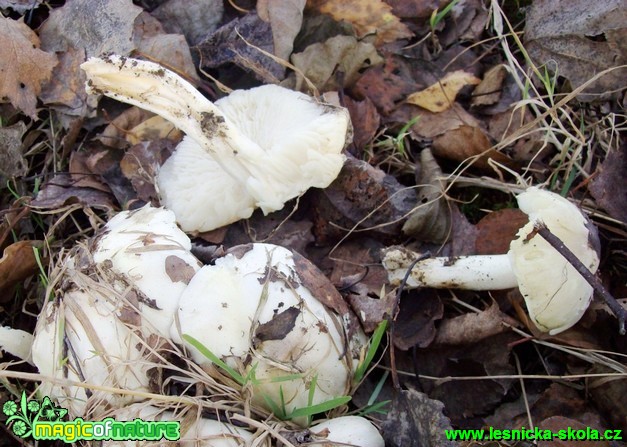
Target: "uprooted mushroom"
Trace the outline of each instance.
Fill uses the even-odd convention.
[[[0,333],[0,345],[32,363],[44,378],[38,390],[69,410],[71,417],[97,417],[108,411],[126,408],[137,401],[150,406],[149,397],[168,390],[157,378],[170,377],[170,382],[205,371],[207,382],[228,390],[240,401],[234,412],[253,404],[255,414],[274,415],[307,426],[311,421],[309,409],[330,402],[337,402],[327,408],[344,404],[353,387],[353,375],[367,341],[346,305],[326,277],[306,259],[282,247],[268,244],[253,244],[236,247],[212,265],[202,266],[190,251],[190,240],[176,225],[172,211],[147,205],[139,210],[119,213],[90,241],[80,243],[60,263],[51,279],[50,298],[44,305],[34,335],[5,328]],[[199,434],[209,430],[220,437],[249,439],[246,431],[236,431],[236,437],[224,435],[231,428],[201,421],[196,428]],[[351,439],[346,419],[315,432],[322,440],[329,432],[338,432],[339,439]],[[358,446],[382,446],[382,441],[375,428],[363,421],[376,435]]]
[[[159,170],[156,181],[162,204],[173,211],[182,229],[187,232],[208,231],[247,217],[259,206],[265,214],[283,208],[285,202],[300,195],[311,187],[326,187],[336,178],[344,162],[343,149],[351,137],[350,119],[346,109],[319,102],[307,95],[274,85],[267,85],[247,90],[239,90],[213,103],[203,96],[190,84],[179,76],[155,63],[117,56],[92,58],[81,65],[88,78],[87,91],[106,95],[161,115],[187,134],[174,153]]]
[[[533,230],[540,221],[570,249],[593,274],[599,266],[598,239],[595,228],[577,206],[559,195],[533,186],[517,196],[519,207],[529,216],[530,222],[520,229],[507,254],[499,255],[464,256],[452,258],[427,258],[417,262],[413,268],[407,282],[407,287],[457,288],[475,290],[498,290],[518,287],[525,300],[530,317],[539,329],[554,335],[572,327],[582,316],[592,299],[593,291],[591,286],[560,253]],[[394,248],[386,250],[383,262],[392,283],[399,284],[418,255],[403,249]]]

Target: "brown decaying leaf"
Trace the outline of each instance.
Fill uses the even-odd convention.
[[[54,70],[54,74],[48,83],[44,85],[40,97],[45,104],[72,116],[78,116],[82,117],[88,115],[88,111],[96,106],[96,99],[86,94],[85,87],[85,79],[79,67],[85,60],[85,49],[69,47],[66,51],[57,53],[59,62]]]
[[[368,228],[369,234],[376,234],[386,237],[396,237],[399,233],[404,218],[415,205],[415,193],[410,189],[404,187],[393,177],[361,160],[349,158],[335,181],[327,189],[312,191],[311,195],[314,206],[314,232],[319,242],[344,236],[349,230],[356,226],[360,229]]]
[[[55,52],[63,52],[71,48],[84,48],[87,57],[98,56],[109,53],[127,55],[135,48],[133,37],[134,19],[143,11],[140,7],[133,5],[132,0],[74,0],[61,7],[52,9],[49,17],[40,29],[40,35],[42,46],[46,51]]]
[[[504,64],[498,64],[491,68],[485,73],[483,78],[473,91],[471,103],[472,106],[483,106],[495,104],[500,99],[504,81],[507,74],[507,70]]]
[[[430,149],[426,148],[421,151],[419,173],[417,171],[417,182],[420,186],[417,190],[417,206],[411,213],[402,227],[402,233],[422,241],[438,243],[444,242],[450,235],[452,221],[451,216],[451,206],[447,202],[444,193],[446,182],[442,180],[443,174]]]
[[[408,350],[414,347],[424,348],[430,345],[434,339],[436,335],[435,321],[442,319],[444,306],[436,291],[430,289],[410,294],[402,299],[399,306],[399,312],[394,323],[394,345],[401,350]]]
[[[67,204],[79,203],[84,206],[92,207],[110,211],[115,208],[111,195],[91,188],[74,187],[72,178],[67,174],[58,174],[49,181],[45,183],[35,199],[31,203],[32,207],[47,209],[57,209],[62,207]]]
[[[353,311],[359,320],[365,332],[370,333],[374,332],[380,323],[384,320],[388,319],[394,313],[396,300],[396,292],[391,292],[380,298],[372,298],[367,295],[367,290],[359,290],[367,288],[354,287],[347,295],[347,299]]]
[[[212,69],[228,63],[232,63],[255,74],[258,79],[265,83],[278,84],[284,77],[286,68],[258,50],[260,49],[273,55],[274,47],[271,25],[261,20],[257,14],[250,13],[242,17],[230,21],[193,48],[198,52],[201,62],[201,67],[205,69]]]
[[[621,66],[627,64],[627,11],[624,0],[609,0],[593,2],[586,0],[536,0],[531,5],[526,15],[525,38],[525,47],[532,59],[540,68],[541,73],[543,65],[570,80],[574,87],[580,86],[605,69]],[[620,97],[627,77],[627,69],[623,66],[600,78],[578,95],[578,99],[586,101]]]
[[[4,249],[3,255],[0,259],[0,302],[6,302],[13,298],[12,290],[14,286],[35,274],[39,269],[34,251],[35,247],[42,247],[43,241],[35,241],[29,240],[15,242]]]
[[[361,101],[355,100],[348,96],[345,96],[345,106],[349,111],[353,128],[353,143],[348,149],[355,157],[360,158],[363,151],[367,144],[373,141],[378,131],[380,124],[380,116],[371,100],[366,98]]]
[[[511,241],[515,238],[516,234],[521,227],[526,224],[528,220],[528,216],[518,209],[508,209],[498,210],[488,214],[479,221],[476,226],[478,233],[475,242],[475,254],[483,255],[490,254],[500,254],[507,253]]]
[[[417,374],[439,377],[456,376],[488,376],[514,374],[515,370],[509,360],[510,343],[519,340],[519,336],[510,331],[492,336],[474,344],[455,346],[441,345],[415,350],[413,362],[417,369]],[[431,398],[441,400],[445,405],[447,412],[453,423],[462,424],[472,415],[485,414],[501,403],[514,381],[510,379],[450,381],[421,381],[423,388]]]
[[[462,70],[457,70],[446,74],[443,78],[432,84],[423,90],[413,93],[406,98],[406,102],[419,106],[435,113],[441,112],[450,108],[460,90],[467,85],[477,85],[482,81],[473,75]]]
[[[408,27],[392,14],[392,8],[381,0],[311,0],[307,3],[321,13],[330,15],[337,21],[345,21],[351,23],[358,37],[362,38],[370,34],[375,34],[376,38],[376,44],[380,45],[402,39],[411,37],[413,34]]]
[[[41,91],[42,85],[50,79],[53,67],[57,64],[57,58],[52,54],[47,53],[39,49],[40,41],[36,34],[20,20],[14,20],[0,16],[0,70],[0,98],[7,97],[12,104],[32,118],[36,117],[36,108],[37,98]]]
[[[194,0],[168,0],[150,13],[161,22],[166,32],[177,34],[183,34],[190,45],[195,45],[209,34],[215,30],[222,18],[224,10],[224,3],[220,1]]]
[[[197,270],[193,266],[189,265],[186,261],[179,257],[174,255],[170,255],[166,257],[165,264],[165,271],[168,276],[172,282],[181,282],[188,285]]]
[[[627,188],[625,188],[625,174],[627,171],[627,142],[618,148],[610,150],[607,154],[604,161],[598,166],[596,173],[591,179],[588,189],[598,205],[605,209],[610,216],[626,224],[627,220]]]
[[[300,31],[303,19],[303,11],[307,0],[257,0],[256,10],[259,16],[262,20],[271,24],[274,47],[273,54],[282,59],[287,60],[292,53],[294,40]]]
[[[401,18],[422,19],[426,19],[430,17],[434,10],[440,9],[448,3],[448,0],[385,0],[392,8],[392,12]]]
[[[171,154],[174,150],[174,144],[171,140],[156,139],[149,142],[145,141],[132,146],[124,155],[120,163],[120,168],[122,173],[130,182],[139,199],[145,202],[149,202],[156,203],[158,198],[154,183],[155,176],[159,168]]]
[[[25,175],[28,169],[28,165],[22,154],[22,137],[26,131],[26,126],[21,120],[12,126],[0,127],[0,174],[9,177],[16,177]]]
[[[388,115],[395,109],[396,103],[403,100],[409,94],[419,88],[412,78],[410,70],[403,63],[403,61],[391,56],[387,56],[384,63],[368,69],[357,81],[352,90],[353,96],[358,99],[369,98],[383,115]],[[408,122],[411,117],[403,121]]]
[[[509,330],[509,328],[503,324],[505,322],[515,326],[520,326],[517,322],[500,311],[498,304],[495,301],[489,308],[478,313],[469,313],[456,317],[443,320],[440,324],[433,344],[460,345],[471,344],[482,340],[486,338]]]
[[[265,323],[258,325],[254,332],[254,341],[255,343],[273,340],[283,340],[294,328],[296,320],[301,313],[301,311],[296,307],[292,306],[279,313],[274,315],[270,320]]]
[[[627,378],[616,378],[613,380],[608,380],[604,377],[600,377],[591,381],[589,389],[589,396],[606,420],[611,424],[611,428],[621,429],[624,435],[627,431]],[[595,365],[591,373],[613,373],[615,371],[601,365]]]
[[[445,438],[445,431],[451,429],[451,422],[444,414],[444,405],[439,401],[430,399],[427,395],[410,388],[406,390],[401,390],[395,397],[388,412],[385,420],[382,424],[382,432],[387,447],[403,447],[417,445],[424,447],[454,447],[458,444]]]
[[[359,77],[361,72],[365,69],[378,64],[383,61],[372,44],[365,42],[359,42],[355,37],[342,35],[332,37],[323,42],[310,45],[302,52],[292,54],[291,59],[292,64],[299,69],[300,73],[295,73],[295,90],[305,91],[309,84],[304,81],[304,76],[321,92],[343,88],[350,88]],[[342,84],[338,83],[338,73],[342,74]]]
[[[434,155],[461,163],[476,156],[473,166],[479,169],[490,170],[491,168],[487,161],[490,159],[511,168],[515,167],[515,162],[508,156],[495,150],[491,149],[492,145],[489,139],[483,131],[477,127],[472,127],[464,125],[456,129],[452,130],[437,137],[433,142],[432,148]]]

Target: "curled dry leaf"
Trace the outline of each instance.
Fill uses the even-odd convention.
[[[38,270],[38,265],[34,250],[43,245],[41,241],[32,241],[19,241],[12,244],[4,249],[3,255],[0,259],[0,302],[6,302],[5,298],[12,299],[12,288],[29,277],[35,274]]]
[[[300,31],[303,19],[303,11],[307,0],[258,0],[256,7],[257,13],[262,20],[271,24],[274,47],[273,54],[279,58],[287,61],[292,52],[294,40]]]
[[[445,180],[442,180],[443,174],[437,162],[432,155],[431,150],[427,148],[420,153],[420,173],[419,184],[421,185],[417,191],[418,203],[407,219],[402,228],[403,233],[422,241],[438,243],[443,243],[450,234],[451,226],[451,217],[450,208],[444,195],[446,184]]]
[[[471,102],[472,106],[483,106],[492,105],[499,101],[501,97],[501,92],[503,87],[503,83],[507,74],[507,70],[504,64],[498,64],[488,70],[479,84],[477,85],[472,94],[472,98]]]
[[[509,249],[510,243],[515,237],[520,228],[528,222],[528,216],[518,209],[506,208],[507,209],[498,210],[488,214],[479,221],[476,226],[477,234],[474,253],[479,255],[484,254],[497,254],[506,253]]]
[[[0,15],[0,39],[3,43],[0,47],[0,98],[7,97],[12,104],[32,118],[36,117],[36,108],[37,98],[41,91],[42,85],[50,79],[53,68],[57,63],[57,58],[52,54],[47,53],[39,49],[40,40],[32,30],[20,20],[13,20]]]
[[[475,160],[473,164],[476,168],[487,170],[491,169],[488,160],[491,159],[499,163],[509,167],[514,167],[515,163],[510,157],[502,153],[492,149],[492,143],[486,134],[478,127],[474,127],[463,125],[463,126],[445,133],[434,139],[432,148],[434,155],[452,160],[460,163],[471,159]]]
[[[413,93],[407,97],[406,102],[419,106],[435,113],[441,112],[450,108],[460,90],[467,85],[477,85],[482,81],[473,75],[462,70],[458,70],[446,74],[443,78],[423,90]]]
[[[449,319],[443,320],[438,329],[434,342],[435,344],[446,345],[458,345],[471,344],[477,342],[510,329],[502,323],[506,322],[511,325],[518,326],[517,322],[500,311],[498,305],[495,301],[489,308],[478,313],[469,313]]]
[[[627,144],[623,144],[620,148],[610,150],[602,163],[598,166],[596,175],[591,178],[589,189],[591,194],[599,205],[606,210],[609,215],[623,222],[627,222],[627,190],[625,187],[625,172],[627,172]]]
[[[319,91],[330,91],[352,86],[364,69],[378,64],[383,61],[372,44],[358,41],[355,37],[341,35],[332,37],[323,42],[310,45],[302,52],[292,54],[290,62],[301,71],[295,74],[295,89],[303,91],[309,85],[303,81],[305,76]],[[343,83],[339,85],[336,73],[343,73]]]
[[[393,177],[363,161],[349,157],[335,181],[323,190],[316,190],[313,194],[314,198],[314,232],[319,240],[339,238],[355,227],[388,237],[398,236],[403,219],[415,205],[415,196],[411,189],[405,188]]]
[[[445,406],[439,401],[431,399],[425,394],[410,388],[399,392],[394,400],[382,426],[383,435],[388,447],[402,447],[416,444],[419,439],[420,445],[426,447],[454,447],[458,445],[453,441],[449,441],[445,436],[445,431],[451,429],[451,422],[443,413]]]

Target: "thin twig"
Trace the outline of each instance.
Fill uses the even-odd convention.
[[[556,236],[549,230],[543,222],[537,221],[534,225],[534,230],[569,262],[593,288],[596,293],[605,301],[618,320],[619,324],[619,333],[624,336],[626,332],[625,326],[627,319],[627,312],[610,293],[603,285],[601,281],[594,275],[590,271],[568,247]]]
[[[394,389],[399,390],[400,386],[398,375],[395,364],[395,347],[394,343],[395,327],[395,321],[399,311],[400,297],[405,287],[407,281],[414,267],[418,262],[432,256],[430,252],[426,252],[415,260],[409,265],[401,283],[397,291],[393,308],[392,314],[390,317],[389,325],[390,329],[390,364]]]

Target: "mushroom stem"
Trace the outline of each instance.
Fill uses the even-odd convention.
[[[453,257],[443,257],[427,258],[416,263],[411,272],[406,284],[407,288],[427,287],[436,288],[453,288],[475,290],[497,290],[517,287],[518,283],[513,271],[507,254],[499,255],[484,255]],[[388,272],[389,279],[392,285],[399,285],[411,264],[416,258],[417,254],[398,248],[393,248],[385,251],[383,264]]]
[[[30,356],[31,348],[33,341],[33,335],[25,331],[4,326],[0,326],[0,350],[7,352],[21,359],[31,363]]]
[[[92,58],[80,65],[88,77],[87,88],[89,93],[102,94],[123,102],[142,108],[159,115],[174,124],[210,154],[214,155],[224,170],[237,178],[243,178],[246,174],[243,167],[237,163],[224,163],[242,147],[251,146],[249,141],[240,141],[245,139],[219,108],[205,97],[187,81],[155,63],[112,55],[102,59]]]

